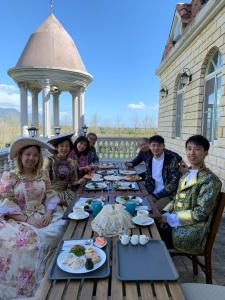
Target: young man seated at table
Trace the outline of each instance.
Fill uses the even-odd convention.
[[[216,198],[221,189],[221,182],[217,176],[209,169],[204,164],[204,160],[208,153],[210,145],[207,139],[200,135],[195,135],[186,140],[186,150],[187,158],[191,166],[188,172],[182,176],[180,180],[177,193],[173,201],[170,202],[164,209],[164,213],[160,214],[158,210],[153,207],[153,214],[157,220],[157,223],[160,235],[165,242],[168,248],[174,248],[180,251],[190,253],[196,254],[203,250],[206,242],[207,235],[216,204]]]
[[[177,190],[178,184],[181,174],[179,161],[180,161],[178,154],[171,151],[165,150],[164,138],[158,135],[154,135],[149,140],[149,147],[152,154],[149,160],[146,172],[146,176],[145,185],[148,191],[152,196],[152,200],[160,212],[163,209],[173,197]]]

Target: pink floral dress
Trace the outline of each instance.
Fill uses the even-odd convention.
[[[88,166],[88,155],[85,155],[81,154],[79,158],[74,150],[72,150],[69,155],[70,158],[74,160],[76,160],[78,169],[78,176],[79,178],[83,177],[86,172],[84,171],[86,170],[80,170],[81,167],[84,167]]]
[[[43,172],[33,180],[29,180],[25,178],[16,171],[12,171],[3,173],[0,183],[0,299],[8,299],[32,296],[38,284],[43,276],[45,269],[46,261],[52,253],[63,233],[65,229],[65,221],[62,220],[63,210],[59,208],[53,214],[52,222],[47,227],[41,228],[37,228],[25,222],[16,221],[10,218],[10,214],[24,214],[38,218],[42,217],[46,210],[45,206],[43,202],[45,199],[47,188],[50,184],[49,179]]]

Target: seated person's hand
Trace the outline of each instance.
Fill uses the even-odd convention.
[[[131,162],[125,161],[124,163],[126,167],[133,167],[133,164]]]
[[[85,182],[87,180],[85,179],[90,179],[90,175],[87,174],[85,175],[80,179],[78,180],[78,184],[81,184]]]
[[[90,180],[92,177],[92,175],[90,174],[86,174],[80,179]]]
[[[166,216],[162,216],[161,214],[161,218],[158,218],[158,222],[161,228],[165,228],[168,227],[168,224]]]
[[[92,167],[93,170],[97,170],[99,168],[99,164],[95,163],[97,164],[93,164]]]
[[[40,219],[37,218],[33,216],[31,216],[27,219],[27,223],[36,227],[39,228],[45,227],[42,222],[42,218]]]
[[[52,211],[47,211],[43,217],[42,218],[42,224],[43,226],[41,227],[46,227],[47,226],[51,223],[52,217]]]

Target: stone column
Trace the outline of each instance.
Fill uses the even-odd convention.
[[[58,93],[54,93],[53,96],[53,111],[54,121],[53,119],[54,123],[54,127],[58,127],[59,125],[59,98],[60,92],[56,92]]]
[[[42,97],[43,115],[43,136],[46,137],[51,137],[51,121],[50,102],[50,83],[48,79],[46,79],[41,82],[42,90]]]
[[[80,88],[78,99],[78,116],[79,114],[78,129],[79,133],[80,133],[84,132],[82,131],[82,127],[84,126],[84,94],[85,90],[84,88]]]
[[[78,129],[79,126],[78,125],[79,116],[78,113],[78,95],[79,95],[78,91],[70,91],[70,92],[72,96],[72,126],[73,130],[75,133],[75,135],[78,135],[79,134]]]
[[[32,88],[31,87],[30,91],[32,95],[32,122],[30,123],[36,127],[38,127],[38,95],[40,91],[40,89]]]
[[[21,115],[20,119],[21,127],[21,135],[24,136],[28,135],[28,130],[27,132],[28,124],[28,108],[27,93],[27,89],[26,84],[21,82],[21,83],[18,84],[20,89],[20,109]]]

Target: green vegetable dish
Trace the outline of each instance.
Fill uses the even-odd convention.
[[[88,257],[85,264],[85,268],[88,270],[90,270],[94,268],[94,265],[91,259],[89,258]]]
[[[79,257],[84,255],[85,253],[85,248],[81,245],[76,245],[72,247],[70,251],[70,253],[72,253],[77,256]]]

